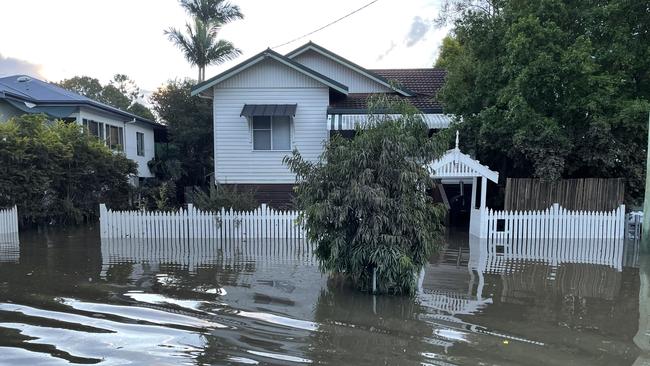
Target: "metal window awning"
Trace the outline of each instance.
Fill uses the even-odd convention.
[[[294,117],[296,113],[297,104],[245,104],[239,116],[249,117],[262,116],[289,116]]]

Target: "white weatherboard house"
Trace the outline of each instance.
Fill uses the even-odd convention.
[[[258,200],[280,206],[289,200],[295,177],[282,161],[294,149],[298,149],[304,158],[316,160],[322,152],[324,144],[334,132],[350,134],[357,122],[362,122],[366,118],[368,97],[373,94],[384,94],[407,100],[420,110],[432,130],[447,128],[451,119],[443,111],[435,96],[444,82],[446,72],[439,69],[393,69],[369,70],[313,43],[310,42],[283,56],[269,48],[234,67],[195,86],[192,94],[213,97],[214,119],[214,145],[215,181],[220,184],[253,187],[258,191]]]
[[[105,141],[109,147],[117,151],[124,152],[127,157],[138,164],[138,178],[147,178],[153,176],[148,167],[147,163],[154,158],[155,149],[154,142],[154,131],[164,129],[165,126],[135,115],[96,101],[49,83],[24,75],[16,75],[0,78],[0,123],[12,117],[21,115],[42,113],[53,119],[75,122],[86,127],[88,132]]]

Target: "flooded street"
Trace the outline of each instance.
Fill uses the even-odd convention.
[[[356,292],[320,273],[310,245],[300,242],[196,243],[101,241],[96,230],[87,229],[45,234],[21,233],[20,244],[0,244],[0,364],[22,365],[98,364],[107,365],[222,365],[226,364],[435,365],[641,365],[645,359],[635,342],[648,344],[650,328],[648,309],[647,296],[647,268],[640,273],[639,263],[648,263],[631,245],[620,245],[620,255],[604,260],[592,252],[593,261],[583,255],[580,264],[558,259],[508,260],[503,254],[486,252],[480,244],[456,239],[428,265],[420,280],[420,292],[415,298],[372,295]]]

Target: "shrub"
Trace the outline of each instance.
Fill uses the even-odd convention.
[[[433,183],[425,166],[445,151],[445,138],[428,138],[428,127],[412,108],[403,104],[388,104],[384,101],[375,101],[373,105],[402,114],[398,119],[381,114],[371,114],[366,129],[357,129],[354,139],[347,139],[336,135],[331,138],[319,160],[315,162],[307,161],[296,151],[284,160],[298,177],[297,202],[310,240],[316,244],[315,252],[322,271],[346,274],[362,290],[369,290],[374,270],[376,270],[379,293],[413,293],[416,285],[415,277],[436,249],[443,231],[442,221],[443,211],[441,206],[434,204],[427,192]]]
[[[193,197],[194,206],[202,210],[207,210],[214,211],[221,210],[221,208],[238,210],[239,211],[247,211],[254,210],[259,205],[255,197],[255,192],[251,190],[241,189],[236,186],[211,185],[208,192],[201,190],[195,190]]]
[[[99,202],[107,203],[112,208],[119,209],[128,206],[129,194],[131,187],[128,182],[129,175],[136,173],[136,164],[121,154],[116,154],[95,137],[82,133],[80,125],[61,122],[49,122],[44,115],[25,115],[11,119],[0,125],[0,207],[17,204],[21,222],[25,224],[76,224],[97,219]]]

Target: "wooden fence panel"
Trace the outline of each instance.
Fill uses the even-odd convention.
[[[504,210],[542,210],[556,203],[569,210],[580,210],[597,212],[614,210],[624,202],[625,187],[623,179],[619,178],[608,179],[602,178],[574,179],[566,179],[553,182],[545,182],[539,179],[525,178],[507,178],[506,185]]]

